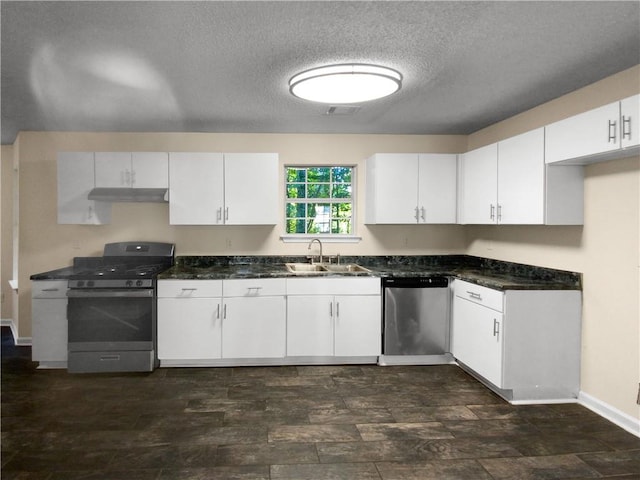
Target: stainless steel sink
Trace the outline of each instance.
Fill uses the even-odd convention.
[[[293,273],[300,274],[323,273],[328,273],[324,266],[319,264],[301,263],[286,263],[285,265],[288,271]]]
[[[366,268],[356,264],[327,264],[323,266],[330,272],[339,273],[370,273],[371,271]]]
[[[310,274],[322,274],[339,273],[343,274],[358,273],[370,273],[370,270],[357,264],[329,264],[325,263],[321,264],[299,263],[286,263],[285,266],[289,272],[301,275]]]

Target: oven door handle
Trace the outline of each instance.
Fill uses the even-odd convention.
[[[71,289],[67,290],[67,297],[72,298],[151,298],[155,295],[153,289],[144,289],[119,290],[111,289]]]

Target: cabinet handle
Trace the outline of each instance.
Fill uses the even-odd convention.
[[[88,208],[88,220],[92,220],[93,218],[94,211],[93,210],[93,206],[90,205]]]
[[[621,134],[622,139],[626,139],[627,137],[630,141],[631,139],[631,132],[632,134],[631,125],[631,117],[622,116],[622,136]]]
[[[616,133],[617,127],[617,122],[614,120],[609,120],[608,125],[608,142],[616,143],[617,135],[617,131]]]
[[[220,222],[222,219],[222,207],[221,207],[216,210],[216,223],[220,223]]]
[[[216,318],[219,319],[220,319],[220,304],[217,305]]]
[[[339,302],[336,302],[336,317],[339,317],[340,316],[339,309]]]
[[[59,289],[57,288],[48,288],[41,290],[44,292],[50,292],[59,291]]]
[[[225,221],[229,220],[229,207],[226,207],[225,210]]]
[[[132,170],[130,175],[131,179],[130,180],[131,186],[134,186],[136,182],[136,172]]]
[[[465,292],[468,293],[470,297],[471,297],[478,300],[482,300],[481,294],[475,292],[469,291]]]
[[[260,290],[264,287],[258,286],[254,287],[248,287],[247,290],[247,296],[259,296],[260,292]]]
[[[501,221],[502,215],[502,205],[498,204],[497,209],[497,220],[500,221]]]
[[[421,214],[421,218],[424,223],[426,221],[425,214],[425,209],[423,205],[420,210]]]
[[[330,307],[329,312],[330,310],[330,316],[333,317],[333,302],[330,302],[329,307]]]
[[[493,220],[495,219],[495,208],[494,204],[490,204],[490,219]]]
[[[419,209],[416,205],[415,210],[414,218],[415,218],[418,223],[419,219]]]
[[[499,325],[500,325],[496,318],[495,320],[494,318],[493,335],[495,338],[496,336],[496,341],[499,341]]]
[[[227,317],[227,306],[228,305],[224,304],[223,311],[223,319],[226,319]]]

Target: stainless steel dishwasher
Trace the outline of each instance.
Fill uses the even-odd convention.
[[[424,277],[390,277],[382,279],[383,295],[383,352],[379,359],[379,365],[410,364],[434,364],[453,363],[453,358],[450,352],[450,312],[451,296],[448,276],[426,276]]]

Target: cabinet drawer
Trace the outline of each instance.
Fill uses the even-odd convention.
[[[191,298],[218,297],[222,296],[222,280],[158,280],[158,298]]]
[[[67,280],[40,280],[32,282],[32,298],[66,298],[67,287],[68,283]]]
[[[477,304],[490,308],[499,312],[503,312],[503,292],[460,280],[456,280],[454,283],[454,291],[456,296],[470,301]]]
[[[285,295],[286,289],[285,278],[267,279],[257,279],[245,279],[223,280],[223,291],[225,297],[248,297],[271,296],[278,296]]]
[[[360,277],[356,278],[340,277],[333,277],[331,278],[289,278],[286,282],[288,296],[289,295],[381,295],[381,283],[380,278],[374,277]]]

